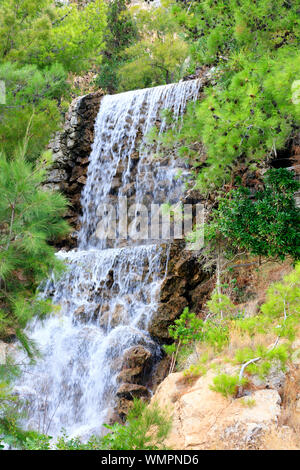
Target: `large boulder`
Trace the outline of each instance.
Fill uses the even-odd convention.
[[[117,402],[116,409],[119,416],[124,421],[132,405],[133,398],[141,398],[147,401],[150,399],[150,393],[147,384],[153,363],[153,357],[151,352],[142,345],[138,345],[128,349],[124,354],[121,371],[116,379],[120,384],[117,394]]]
[[[229,399],[210,389],[215,372],[209,371],[206,375],[199,378],[192,384],[187,382],[183,373],[174,373],[169,375],[159,386],[150,403],[157,402],[161,409],[167,410],[172,418],[172,428],[169,436],[165,444],[169,448],[185,450],[232,449],[257,448],[261,439],[267,431],[277,424],[280,413],[281,398],[277,391],[267,389],[254,391],[251,395],[252,403],[251,407],[247,405],[247,398]]]

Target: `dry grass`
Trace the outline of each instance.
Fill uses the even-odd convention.
[[[248,347],[255,350],[258,346],[263,346],[267,347],[273,344],[276,339],[275,335],[271,333],[263,334],[256,334],[251,337],[243,332],[236,328],[232,328],[230,332],[230,339],[229,344],[225,350],[224,348],[223,355],[224,355],[231,359],[233,359],[237,350]]]
[[[262,437],[261,443],[260,450],[300,450],[299,443],[299,438],[292,429],[288,428],[278,428],[274,427],[274,428],[270,430]]]
[[[296,410],[297,399],[300,399],[300,367],[298,366],[289,365],[290,372],[287,376],[282,395],[282,404],[281,406],[282,410],[278,422],[278,426],[266,434],[262,442],[262,450],[300,450],[300,412]]]

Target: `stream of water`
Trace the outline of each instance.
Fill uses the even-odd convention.
[[[53,300],[60,308],[44,321],[33,321],[28,330],[31,338],[35,340],[43,355],[34,366],[27,366],[16,388],[19,394],[26,399],[28,412],[27,427],[55,436],[64,428],[70,436],[87,436],[101,432],[101,428],[114,404],[117,383],[116,379],[120,371],[124,350],[140,343],[158,357],[160,353],[159,346],[148,336],[147,327],[158,301],[160,285],[165,275],[169,252],[164,243],[143,240],[133,243],[119,235],[111,239],[99,238],[96,231],[99,226],[99,207],[126,197],[129,203],[141,204],[158,203],[178,200],[182,191],[182,180],[176,177],[177,169],[175,164],[163,158],[153,159],[153,153],[160,151],[147,141],[148,132],[155,126],[160,134],[167,128],[167,119],[160,114],[163,109],[171,110],[175,121],[181,119],[188,102],[197,99],[201,83],[198,79],[169,85],[106,96],[102,100],[95,125],[95,138],[89,164],[87,181],[82,194],[82,206],[83,212],[78,248],[69,252],[60,252],[56,255],[65,260],[68,267],[67,272],[59,280],[49,279],[43,288],[42,295]]]

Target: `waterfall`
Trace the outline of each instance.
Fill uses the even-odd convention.
[[[161,283],[165,275],[168,258],[167,244],[141,239],[134,241],[123,235],[107,239],[96,236],[100,218],[99,207],[126,197],[128,204],[145,204],[178,201],[182,192],[182,180],[176,177],[178,164],[172,158],[161,155],[157,144],[149,143],[147,135],[155,125],[159,134],[168,127],[168,118],[160,112],[167,108],[176,120],[181,119],[188,102],[197,99],[201,84],[200,79],[185,82],[106,96],[102,100],[95,125],[95,137],[89,163],[87,181],[82,194],[82,217],[78,248],[69,252],[60,252],[56,255],[67,263],[67,272],[59,279],[50,278],[43,287],[41,296],[52,298],[53,303],[59,307],[45,321],[35,320],[28,328],[29,335],[37,344],[43,356],[34,366],[27,365],[16,388],[17,393],[26,399],[28,416],[26,427],[56,436],[65,428],[69,436],[79,435],[85,437],[94,433],[99,434],[104,423],[114,406],[118,375],[121,369],[123,352],[135,345],[141,344],[158,358],[161,350],[146,330],[157,305]]]

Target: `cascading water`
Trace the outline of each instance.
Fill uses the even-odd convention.
[[[155,125],[160,133],[167,127],[167,120],[161,116],[161,109],[171,110],[176,120],[180,119],[188,102],[197,98],[201,84],[198,79],[169,85],[103,97],[95,126],[95,138],[89,165],[87,182],[82,195],[83,216],[78,249],[68,252],[59,252],[57,256],[67,261],[68,270],[59,280],[49,279],[43,289],[43,297],[52,297],[53,303],[61,307],[46,320],[33,322],[29,329],[30,337],[36,341],[42,353],[42,358],[33,366],[27,366],[16,389],[19,394],[27,400],[28,416],[27,427],[57,436],[63,427],[71,435],[87,436],[93,433],[101,434],[101,427],[114,403],[118,376],[122,363],[122,356],[127,348],[140,343],[153,353],[159,355],[159,348],[147,333],[147,325],[157,306],[160,285],[164,276],[168,259],[167,251],[163,243],[150,243],[146,240],[139,240],[135,243],[124,236],[117,236],[111,240],[99,238],[97,230],[99,226],[99,206],[117,201],[122,197],[128,197],[128,204],[137,204],[133,218],[133,224],[139,204],[174,201],[180,198],[182,184],[175,176],[177,171],[174,165],[162,158],[153,159],[153,154],[158,149],[147,143],[147,134]]]

